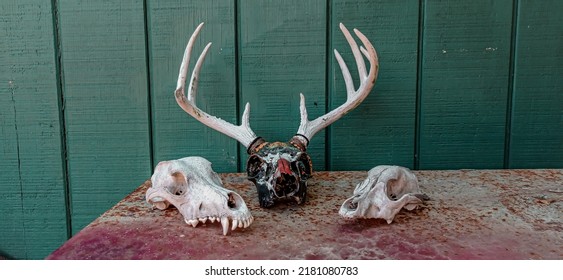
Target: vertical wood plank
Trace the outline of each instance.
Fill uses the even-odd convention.
[[[50,1],[10,0],[0,3],[0,156],[0,237],[0,253],[19,259],[37,259],[42,258],[62,244],[67,238],[62,154],[61,147],[61,133],[56,73],[55,50],[53,35],[53,18]]]
[[[511,134],[509,168],[563,168],[563,22],[560,15],[563,10],[563,2],[555,0],[547,1],[537,1],[521,0],[519,6],[515,61]]]
[[[305,94],[309,119],[313,119],[325,113],[326,97],[325,73],[326,53],[326,2],[321,0],[309,1],[277,1],[271,0],[263,1],[254,0],[250,1],[239,1],[240,24],[240,105],[243,109],[246,102],[251,102],[250,123],[255,133],[268,141],[287,141],[296,133],[300,123],[299,102],[299,93]],[[313,139],[307,149],[313,161],[314,170],[325,170],[325,132],[321,131]],[[241,149],[241,166],[245,169],[247,156],[245,150]]]
[[[504,161],[505,132],[512,17],[512,1],[508,0],[497,1],[483,0],[476,1],[447,0],[443,1],[426,1],[425,10],[423,46],[420,127],[420,169],[492,168],[502,168]]]
[[[331,156],[331,170],[365,170],[380,164],[394,164],[413,168],[417,75],[418,22],[419,6],[418,1],[370,1],[334,0],[331,10],[331,45],[341,53],[355,79],[355,84],[358,88],[358,84],[356,65],[350,49],[338,26],[341,21],[350,31],[355,27],[368,37],[378,52],[380,63],[380,72],[375,87],[367,98],[356,109],[339,120],[332,125],[330,142]],[[335,108],[346,101],[346,93],[341,71],[335,59],[331,56],[330,80],[331,84],[331,108]],[[357,39],[358,44],[362,43]]]
[[[234,1],[221,0],[207,1],[158,1],[148,1],[149,20],[149,37],[151,89],[153,124],[154,158],[155,164],[160,161],[180,158],[188,156],[203,156],[212,162],[214,170],[218,172],[237,172],[237,141],[198,122],[180,108],[175,101],[174,94],[179,69],[187,42],[199,23],[206,22],[196,42],[190,63],[189,74],[207,42],[213,43],[202,68],[196,102],[198,107],[209,113],[232,123],[237,123],[237,112],[235,50],[235,10]]]
[[[64,73],[64,92],[68,156],[68,175],[71,193],[72,213],[72,229],[74,234],[129,193],[150,176],[151,169],[150,162],[148,99],[146,64],[143,0],[119,0],[90,1],[60,0],[59,3],[62,50],[62,66]]]
[[[10,68],[10,64],[14,67],[18,66],[12,57],[19,52],[20,47],[7,46],[9,42],[19,42],[16,40],[13,39],[9,40],[0,40],[0,72],[2,83],[0,90],[0,168],[2,171],[0,174],[0,198],[3,202],[0,206],[0,211],[4,214],[0,222],[0,234],[8,243],[0,245],[0,253],[13,258],[26,258],[26,245],[24,237],[24,232],[22,194],[21,170],[19,166],[19,139],[16,117],[17,111],[15,101],[17,85],[14,78],[22,75],[14,72],[14,68]],[[0,29],[0,35],[4,38],[14,37],[16,33],[9,34],[16,24],[16,13],[15,8],[9,7],[6,2],[3,2],[1,16],[3,18],[8,18],[10,25],[10,29]],[[15,6],[13,2],[9,4]]]

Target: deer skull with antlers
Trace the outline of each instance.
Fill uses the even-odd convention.
[[[196,29],[188,42],[181,65],[175,93],[176,101],[184,111],[205,125],[235,139],[247,148],[249,156],[247,163],[247,171],[248,179],[256,185],[260,206],[265,208],[273,206],[276,200],[289,200],[300,204],[306,201],[307,179],[312,175],[312,162],[306,150],[310,140],[315,134],[325,128],[356,107],[366,98],[375,84],[378,72],[378,59],[376,51],[368,39],[360,31],[353,29],[363,44],[360,48],[344,25],[340,23],[340,28],[349,43],[356,62],[360,82],[360,86],[355,90],[352,77],[338,50],[333,51],[343,74],[347,93],[347,101],[338,107],[324,115],[310,121],[305,106],[305,97],[300,94],[300,108],[301,122],[296,134],[287,142],[267,142],[252,131],[249,122],[249,103],[246,104],[242,117],[242,124],[238,126],[206,113],[196,106],[196,96],[201,66],[211,45],[209,42],[200,55],[194,67],[186,95],[185,88],[189,62],[194,42],[203,26],[202,22]],[[362,54],[367,58],[370,64],[368,72]]]

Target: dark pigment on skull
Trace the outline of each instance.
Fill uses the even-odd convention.
[[[272,207],[276,201],[281,200],[301,204],[306,201],[307,185],[307,179],[311,178],[312,168],[312,162],[305,150],[305,146],[294,138],[288,142],[266,142],[261,138],[257,138],[249,147],[248,152],[250,156],[247,162],[247,171],[248,179],[256,185],[260,206],[266,208]]]

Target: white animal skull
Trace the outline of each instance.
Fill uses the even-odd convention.
[[[201,157],[187,157],[177,160],[163,161],[158,164],[151,178],[152,186],[146,191],[146,201],[161,210],[168,208],[170,204],[174,205],[183,216],[186,223],[195,227],[200,223],[220,221],[225,236],[228,232],[229,225],[233,231],[238,227],[248,227],[253,222],[253,218],[245,203],[240,195],[223,187],[221,179],[212,169],[209,161]]]
[[[352,196],[346,200],[341,207],[339,213],[346,218],[380,218],[385,219],[387,223],[391,223],[396,215],[403,207],[409,210],[413,210],[423,203],[428,197],[420,192],[416,176],[409,169],[398,166],[392,166],[382,165],[375,167],[368,172],[368,177],[361,183],[357,185]]]

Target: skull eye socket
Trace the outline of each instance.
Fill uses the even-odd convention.
[[[173,184],[166,187],[166,191],[173,195],[178,196],[184,195],[187,190],[187,182],[185,176],[180,172],[173,172],[175,173],[171,174],[173,182],[175,182]]]
[[[291,163],[293,171],[297,171],[301,178],[301,180],[305,180],[309,178],[312,172],[312,163],[310,158],[308,154],[306,153],[302,153],[296,160]]]
[[[259,175],[265,171],[263,167],[263,166],[265,162],[263,159],[256,155],[251,155],[248,160],[247,163],[247,171],[248,179],[252,181],[255,181],[255,179],[261,176]]]

